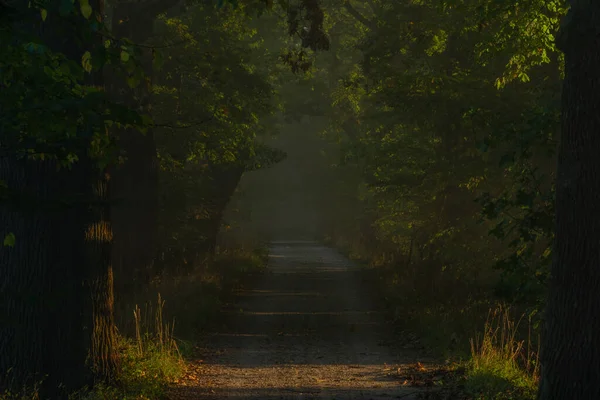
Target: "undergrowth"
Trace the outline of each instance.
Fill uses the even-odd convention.
[[[174,323],[163,322],[163,311],[165,303],[160,294],[157,298],[153,324],[149,324],[143,315],[140,308],[136,305],[133,313],[136,335],[131,338],[120,336],[119,341],[121,356],[121,373],[119,379],[120,383],[119,387],[97,385],[90,391],[84,394],[74,394],[70,400],[142,400],[159,399],[163,397],[167,386],[183,375],[185,366],[178,344],[174,336]]]
[[[467,391],[477,399],[488,400],[535,399],[539,376],[539,349],[534,349],[531,334],[531,321],[529,321],[529,336],[525,339],[519,339],[519,326],[522,318],[516,322],[511,316],[510,309],[500,306],[495,310],[491,310],[482,334],[471,340],[471,358],[468,362],[465,387]]]
[[[154,400],[164,398],[168,386],[178,380],[185,373],[186,365],[184,358],[192,350],[193,342],[204,329],[217,322],[221,306],[231,298],[234,291],[251,282],[265,270],[268,253],[265,247],[251,250],[238,249],[220,251],[211,265],[198,268],[185,276],[162,276],[135,298],[142,301],[131,304],[131,300],[120,303],[117,314],[120,333],[118,337],[121,367],[118,385],[96,385],[90,389],[84,389],[69,396],[69,400]],[[23,389],[20,393],[0,393],[0,400],[41,400],[37,386]],[[163,294],[169,301],[163,301]],[[137,304],[143,304],[143,309]]]
[[[420,345],[426,353],[444,361],[447,366],[457,366],[464,376],[454,382],[461,387],[461,398],[481,400],[535,400],[539,376],[539,361],[538,356],[539,336],[534,328],[531,318],[527,318],[528,325],[522,323],[527,314],[505,305],[492,295],[493,291],[489,282],[478,283],[467,282],[448,276],[433,276],[424,268],[417,268],[401,273],[403,269],[381,256],[375,256],[364,250],[360,251],[353,245],[341,245],[330,239],[329,244],[334,245],[349,257],[363,264],[376,293],[380,294],[389,316],[402,336],[411,331],[419,338]]]

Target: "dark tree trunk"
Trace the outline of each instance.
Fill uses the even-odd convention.
[[[14,248],[4,247],[0,248],[0,318],[0,387],[20,388],[43,380],[41,398],[64,399],[68,393],[91,383],[90,365],[103,382],[112,380],[116,373],[116,333],[112,316],[112,280],[109,255],[110,245],[110,228],[107,218],[105,197],[103,190],[98,190],[97,182],[103,182],[104,174],[100,175],[88,154],[88,144],[73,143],[70,149],[78,155],[79,160],[70,168],[60,168],[55,161],[37,161],[14,157],[5,157],[1,159],[0,179],[7,183],[11,196],[0,208],[0,223],[4,230],[15,233],[17,240]],[[79,16],[66,21],[53,12],[59,8],[55,2],[49,9],[48,19],[39,28],[49,47],[80,63],[82,53],[94,44],[81,40],[83,24],[88,24]],[[99,73],[86,77],[86,83],[99,86],[101,82]],[[102,0],[91,3],[96,15],[102,15]],[[7,370],[11,370],[8,380],[4,380]]]
[[[0,180],[5,181],[12,195],[0,208],[0,225],[4,233],[13,232],[16,237],[15,247],[0,247],[0,379],[0,392],[4,389],[20,390],[24,386],[32,387],[43,379],[42,396],[56,399],[65,397],[70,390],[78,389],[88,383],[88,372],[85,367],[87,352],[86,341],[82,331],[82,299],[86,297],[83,287],[83,236],[85,225],[85,214],[82,209],[61,205],[71,196],[76,195],[72,186],[82,178],[78,171],[57,170],[57,163],[49,161],[30,161],[5,157],[0,160]]]
[[[0,388],[19,389],[42,382],[41,398],[64,399],[69,393],[90,383],[91,375],[86,363],[93,323],[89,286],[84,284],[95,272],[87,268],[94,259],[87,251],[86,232],[90,223],[89,204],[93,179],[87,166],[92,164],[85,147],[70,148],[78,154],[80,161],[70,169],[59,169],[55,161],[38,161],[9,156],[1,158],[0,177],[8,186],[11,195],[0,207],[0,224],[5,232],[13,232],[16,236],[16,247],[1,247],[0,252]],[[58,3],[48,4],[48,20],[35,26],[52,50],[63,53],[79,63],[83,54],[80,31],[83,21],[74,17],[68,22],[57,15]],[[92,4],[96,11],[100,4]]]
[[[91,366],[96,382],[109,383],[116,383],[118,379],[120,370],[117,341],[117,332],[114,320],[114,290],[113,273],[111,257],[112,229],[110,223],[110,215],[108,203],[108,187],[109,176],[92,168],[90,172],[94,183],[90,186],[95,205],[90,208],[90,222],[87,226],[86,232],[87,268],[87,285],[89,289],[91,304],[88,322],[92,328],[91,333],[89,351]]]
[[[120,149],[124,152],[125,160],[123,164],[114,166],[111,171],[111,196],[114,203],[112,214],[114,241],[112,257],[117,283],[117,296],[134,293],[139,286],[148,281],[153,262],[157,254],[158,192],[158,164],[153,132],[150,128],[146,133],[133,129],[119,129],[116,134]],[[119,1],[114,4],[112,21],[113,33],[116,38],[127,38],[138,44],[143,44],[152,34],[155,15],[144,9],[145,3],[135,3]],[[150,82],[143,82],[137,87],[133,89],[129,87],[124,77],[113,75],[108,83],[109,91],[115,100],[134,108],[148,109],[149,89]],[[146,77],[150,77],[152,73],[150,54],[148,48],[140,48],[143,54],[141,61]]]
[[[155,270],[154,263],[158,255],[158,224],[159,202],[158,172],[159,168],[156,145],[152,129],[148,129],[145,133],[132,129],[124,129],[117,132],[120,148],[124,151],[126,160],[122,165],[115,166],[111,172],[111,192],[115,205],[112,211],[114,242],[112,258],[117,278],[117,295],[129,294],[151,279]],[[136,44],[144,44],[153,34],[153,24],[157,15],[168,10],[181,7],[180,1],[166,0],[152,0],[140,3],[119,0],[113,7],[112,27],[114,36],[118,38],[128,38]],[[129,88],[124,78],[113,76],[110,83],[110,91],[115,99],[137,109],[141,108],[148,112],[150,105],[150,81],[143,82],[135,89]],[[148,79],[153,76],[151,50],[142,46],[142,63],[145,75]]]
[[[591,400],[600,399],[600,218],[598,211],[600,197],[600,113],[600,2],[588,0],[572,0],[569,15],[565,20],[558,42],[565,53],[565,76],[562,99],[562,130],[559,151],[556,190],[556,231],[554,260],[547,304],[545,327],[542,340],[542,371],[539,395],[539,400]]]
[[[89,342],[89,362],[96,382],[111,384],[117,383],[120,371],[119,356],[117,344],[117,332],[114,320],[114,292],[113,271],[111,259],[112,241],[112,232],[109,203],[109,174],[105,171],[98,169],[94,160],[89,157],[86,149],[78,166],[86,174],[84,182],[84,191],[91,204],[85,205],[88,212],[84,243],[85,254],[86,288],[88,292],[85,317],[86,326],[91,327],[91,331],[85,332]],[[102,72],[94,72],[85,76],[85,83],[102,90],[104,86],[104,78]],[[101,21],[105,12],[103,0],[94,0],[91,4],[95,14],[91,17]],[[92,44],[102,46],[102,36],[97,36]]]

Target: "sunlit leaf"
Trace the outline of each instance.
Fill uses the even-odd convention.
[[[6,235],[3,242],[3,245],[9,247],[14,247],[16,242],[16,238],[14,234],[11,232]]]
[[[89,0],[79,0],[80,2],[80,10],[83,16],[87,19],[89,19],[92,13],[92,8],[89,3]]]
[[[86,51],[83,55],[82,57],[82,61],[81,61],[83,69],[88,73],[92,71],[92,65],[91,61],[92,57],[90,52],[88,51]]]

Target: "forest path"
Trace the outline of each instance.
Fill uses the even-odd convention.
[[[371,400],[394,399],[417,399],[420,390],[404,379],[415,370],[415,363],[419,361],[417,352],[395,345],[390,326],[385,321],[381,311],[375,307],[367,286],[363,281],[362,269],[334,250],[314,242],[287,241],[271,243],[268,270],[254,288],[239,292],[235,309],[227,310],[226,323],[222,330],[208,335],[197,360],[191,360],[190,375],[170,391],[170,398],[215,400],[236,399],[324,399],[333,400],[358,399]]]

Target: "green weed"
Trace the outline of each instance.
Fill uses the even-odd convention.
[[[119,378],[120,383],[119,387],[112,387],[104,385],[97,385],[89,392],[84,395],[73,395],[71,400],[135,400],[158,399],[164,396],[164,391],[167,386],[183,375],[185,367],[178,345],[174,337],[174,323],[164,323],[163,318],[163,311],[165,303],[159,293],[157,299],[153,324],[144,319],[140,308],[136,305],[133,312],[135,327],[135,338],[120,337],[121,363],[121,374]]]
[[[538,351],[533,351],[531,344],[531,335],[525,340],[520,340],[518,336],[520,323],[523,317],[516,323],[511,317],[510,309],[500,306],[490,313],[482,335],[471,340],[471,357],[467,367],[465,387],[468,393],[477,399],[486,400],[531,400],[535,399],[539,373],[539,366]]]

